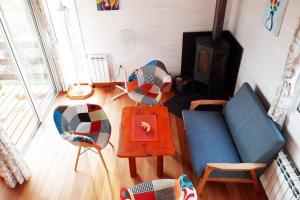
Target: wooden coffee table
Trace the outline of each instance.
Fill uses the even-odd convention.
[[[122,110],[122,114],[119,140],[118,151],[117,156],[123,158],[129,158],[129,164],[131,177],[136,177],[136,157],[150,157],[154,156],[157,157],[157,173],[158,177],[163,177],[163,156],[172,155],[175,153],[175,150],[171,133],[169,113],[167,108],[163,106],[140,106],[138,107],[126,107]],[[132,133],[132,122],[133,116],[139,114],[145,115],[149,114],[153,114],[157,116],[157,140],[153,141],[132,141],[131,137]]]

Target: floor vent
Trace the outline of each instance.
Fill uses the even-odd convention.
[[[289,158],[288,155],[281,151],[278,156],[268,168],[261,177],[261,181],[269,200],[300,200],[300,176],[299,172],[293,163]]]
[[[110,82],[110,78],[109,74],[108,63],[107,55],[101,54],[90,54],[89,56],[88,54],[89,66],[89,71],[92,83],[105,83]]]

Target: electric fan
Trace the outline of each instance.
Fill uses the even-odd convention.
[[[122,57],[122,61],[120,67],[123,71],[123,72],[125,87],[124,87],[117,85],[116,84],[116,88],[120,89],[122,92],[111,98],[111,100],[114,100],[128,93],[127,82],[126,66],[125,68],[124,65],[124,61],[126,57],[132,53],[135,47],[136,43],[136,36],[133,30],[129,29],[124,29],[120,31],[117,36],[117,50],[118,54]]]

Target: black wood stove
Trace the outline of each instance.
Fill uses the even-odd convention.
[[[214,24],[213,29],[212,36],[203,35],[196,38],[196,44],[195,61],[193,73],[193,90],[194,90],[196,82],[199,82],[207,88],[207,93],[209,98],[217,98],[224,95],[225,80],[227,68],[228,58],[230,51],[230,46],[226,39],[222,39],[222,33],[226,8],[227,0],[217,0],[214,19]]]

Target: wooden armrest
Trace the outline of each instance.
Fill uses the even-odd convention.
[[[207,167],[212,169],[213,170],[231,171],[249,171],[258,169],[262,169],[266,167],[266,164],[264,163],[209,163],[208,162]]]
[[[210,180],[215,180],[220,178],[216,178],[210,177],[210,175],[214,170],[227,171],[249,171],[250,173],[250,179],[241,179],[221,178],[224,181],[230,180],[233,182],[241,182],[245,183],[246,181],[253,184],[256,190],[256,191],[260,191],[261,188],[258,181],[256,171],[257,169],[261,169],[266,167],[266,163],[208,163],[206,167],[202,178],[201,178],[197,188],[197,192],[200,194],[202,191],[206,182]]]
[[[197,106],[202,105],[224,105],[228,102],[225,100],[194,100],[196,101],[191,101],[191,103],[190,110],[194,110]]]

